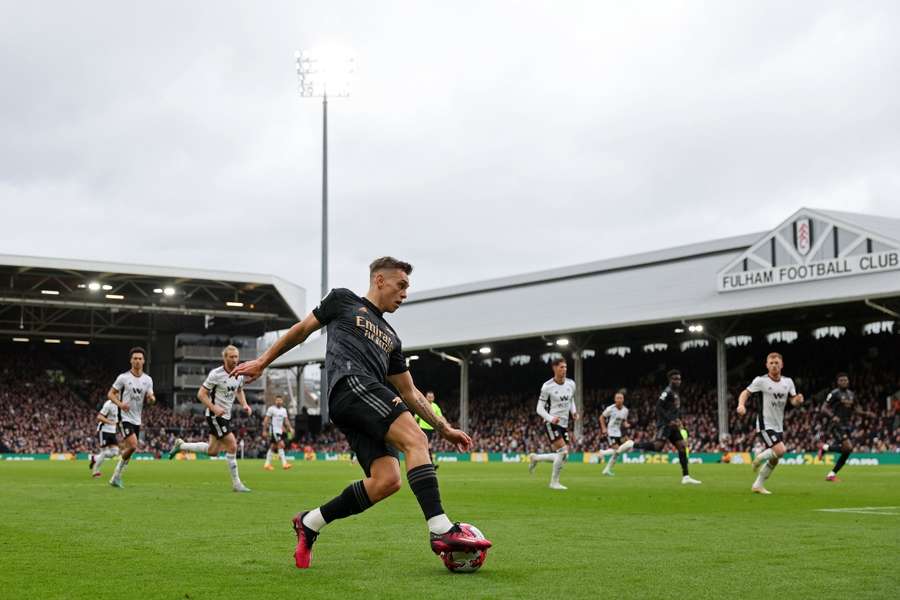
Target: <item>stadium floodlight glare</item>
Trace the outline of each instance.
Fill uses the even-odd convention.
[[[299,86],[298,91],[302,97],[348,97],[356,64],[355,56],[351,52],[333,47],[325,47],[298,51],[295,56]]]
[[[104,296],[108,299],[115,300],[123,300],[125,296],[118,294],[107,294]]]
[[[484,347],[479,348],[478,352],[483,355],[486,355],[491,353],[492,352],[491,347],[487,346],[482,346]]]
[[[406,358],[410,361],[419,360],[419,355],[412,355]]]
[[[692,333],[701,333],[703,330],[703,325],[697,324],[692,324],[688,326],[688,331]]]
[[[569,345],[569,340],[566,338],[558,338],[555,343],[558,346],[564,347]]]
[[[12,340],[14,342],[29,342],[30,340],[29,338],[25,337],[13,337]]]
[[[174,296],[176,292],[175,288],[170,286],[168,286],[163,289],[163,294],[166,296]]]
[[[60,344],[61,340],[60,339],[52,338],[45,338],[43,341],[48,344]]]
[[[244,302],[234,301],[228,301],[224,304],[229,307],[234,307],[239,308],[244,306]]]
[[[87,288],[91,291],[99,291],[101,288],[101,284],[97,282],[90,282],[87,286]],[[111,285],[110,288],[111,290]]]
[[[674,331],[676,333],[684,333],[685,330],[684,329],[679,327],[680,328],[675,328]]]
[[[50,295],[57,296],[61,293],[60,292],[56,290],[42,289],[41,292],[44,295]]]
[[[107,291],[112,290],[113,288],[113,286],[108,284],[103,284],[102,286],[102,290]]]
[[[154,288],[153,292],[157,294],[161,294],[163,293],[163,289],[161,288]]]
[[[90,341],[86,340],[74,340],[74,344],[77,345],[85,346],[90,345]]]

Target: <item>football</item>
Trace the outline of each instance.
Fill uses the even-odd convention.
[[[487,550],[478,550],[470,552],[462,551],[444,552],[440,555],[443,562],[447,569],[455,573],[471,573],[479,570],[486,560]],[[480,540],[485,537],[479,529],[473,525],[465,523],[459,523],[462,529],[467,530]]]

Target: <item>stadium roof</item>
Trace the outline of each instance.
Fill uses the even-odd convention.
[[[888,264],[900,255],[900,219],[834,211],[801,209],[772,230],[561,268],[414,293],[390,320],[402,337],[405,351],[476,346],[483,343],[593,331],[642,327],[758,313],[789,312],[799,307],[822,306],[872,299],[900,297],[900,265]],[[324,360],[324,344],[321,336],[285,354],[272,365],[282,367]],[[874,260],[876,266],[861,272],[859,263]],[[797,231],[807,239],[798,243]],[[820,278],[816,269],[827,271]]]
[[[269,330],[287,327],[303,314],[305,307],[305,289],[276,276],[211,270],[0,254],[0,333],[5,335],[104,338],[126,338],[152,331],[174,333],[211,333],[235,335],[259,335]]]

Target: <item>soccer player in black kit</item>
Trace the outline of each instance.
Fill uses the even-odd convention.
[[[369,291],[361,297],[346,289],[333,289],[310,314],[294,326],[259,358],[239,365],[232,374],[253,381],[272,361],[322,327],[327,327],[326,369],[328,385],[327,396],[331,419],[345,435],[367,478],[353,483],[335,498],[315,509],[297,514],[292,521],[298,539],[294,555],[296,568],[309,568],[313,544],[322,528],[330,522],[362,512],[401,489],[401,478],[398,451],[404,452],[409,485],[420,505],[428,525],[433,552],[468,551],[490,548],[491,542],[474,536],[449,520],[442,507],[435,469],[430,460],[428,439],[414,419],[410,409],[431,425],[438,434],[455,445],[461,452],[470,449],[472,440],[465,432],[451,427],[444,418],[435,414],[425,396],[416,388],[401,350],[401,340],[383,316],[397,310],[406,298],[412,265],[390,257],[383,257],[371,262]]]
[[[822,411],[829,420],[827,431],[830,442],[822,444],[819,448],[818,456],[820,460],[825,452],[839,452],[840,454],[834,467],[826,476],[826,481],[835,482],[839,481],[837,474],[844,465],[852,452],[853,417],[857,415],[875,417],[874,413],[865,410],[858,404],[855,392],[849,389],[849,376],[842,372],[837,374],[836,379],[837,387],[828,394],[822,407]]]
[[[682,382],[682,377],[680,371],[674,369],[667,372],[668,385],[663,391],[656,404],[657,431],[656,438],[652,441],[637,443],[634,448],[641,450],[659,452],[664,448],[667,442],[671,443],[677,450],[683,476],[681,483],[697,485],[702,482],[689,476],[689,466],[685,442],[681,435],[682,423],[680,417],[680,410],[681,400],[678,392]]]

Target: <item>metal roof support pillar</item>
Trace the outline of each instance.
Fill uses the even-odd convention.
[[[460,429],[468,433],[469,425],[469,361],[465,356],[460,363],[460,397],[459,401],[460,421]]]
[[[728,402],[727,365],[727,357],[725,340],[723,336],[716,336],[717,376],[717,400],[719,441],[724,442],[729,436]]]
[[[576,387],[575,396],[576,409],[580,418],[575,421],[574,430],[575,440],[582,440],[584,427],[584,413],[583,366],[583,351],[579,348],[573,352],[574,370],[574,379]]]

